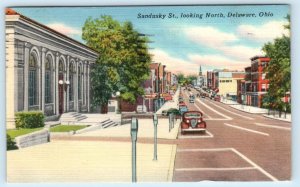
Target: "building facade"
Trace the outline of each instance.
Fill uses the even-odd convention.
[[[41,110],[50,119],[57,119],[61,113],[72,111],[78,112],[89,111],[90,107],[90,65],[94,63],[98,56],[97,52],[78,42],[60,33],[22,15],[11,9],[6,9],[6,15],[5,19],[6,23],[6,99],[6,106],[7,128],[15,128],[15,113],[21,111]]]
[[[267,93],[269,86],[269,81],[266,77],[266,72],[264,72],[264,70],[267,66],[270,60],[270,58],[261,56],[256,56],[251,58],[251,66],[245,68],[246,75],[245,78],[245,82],[241,82],[241,87],[245,87],[240,89],[245,91],[241,93],[241,102],[244,104],[253,106],[257,107],[261,107],[262,103],[263,95]]]

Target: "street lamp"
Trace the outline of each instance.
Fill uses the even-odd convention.
[[[119,99],[121,94],[120,91],[118,91],[116,92],[117,102],[117,108],[118,106],[117,110],[121,113],[120,108],[120,99]]]

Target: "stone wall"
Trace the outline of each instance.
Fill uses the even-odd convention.
[[[16,137],[15,140],[18,147],[19,148],[23,148],[39,144],[41,144],[49,142],[50,136],[49,131],[46,129],[42,129],[42,130],[34,132],[24,135]]]

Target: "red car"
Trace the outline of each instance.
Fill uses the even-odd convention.
[[[205,132],[206,130],[206,123],[207,122],[203,121],[203,115],[201,112],[197,111],[189,111],[184,113],[183,113],[182,117],[181,128],[181,134],[185,134],[183,133],[188,132],[198,131]]]
[[[219,95],[216,95],[214,98],[214,100],[220,102],[221,98]]]

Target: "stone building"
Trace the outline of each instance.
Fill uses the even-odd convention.
[[[15,128],[15,112],[22,111],[39,110],[44,112],[48,119],[57,119],[61,113],[72,111],[79,112],[89,111],[90,107],[90,65],[94,63],[98,56],[97,52],[82,44],[52,29],[18,13],[11,9],[6,9],[5,25],[6,37],[6,105],[7,128]]]

